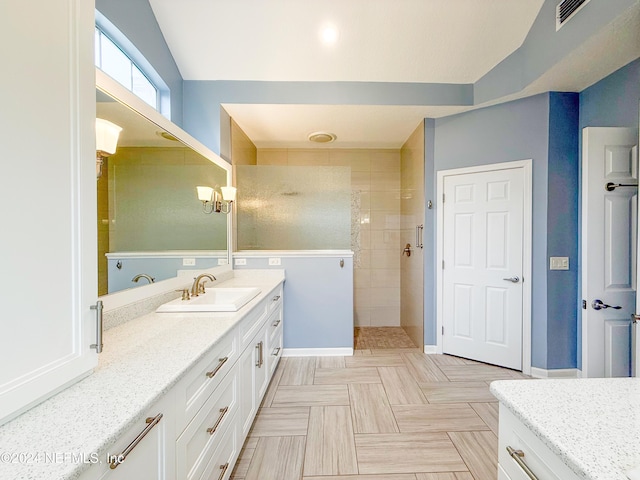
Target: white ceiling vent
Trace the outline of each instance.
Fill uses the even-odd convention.
[[[563,0],[557,5],[556,14],[556,31],[561,27],[575,15],[583,6],[587,4],[591,0]]]

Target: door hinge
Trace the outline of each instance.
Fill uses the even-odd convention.
[[[445,201],[445,195],[443,192],[442,199],[443,204]]]
[[[586,300],[582,300],[582,308],[586,310],[587,308],[587,302]]]
[[[446,261],[442,260],[442,269],[446,268],[445,267],[445,262]]]
[[[442,326],[441,329],[441,334],[444,335],[444,326]]]

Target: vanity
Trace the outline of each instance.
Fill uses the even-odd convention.
[[[629,471],[640,466],[640,413],[637,408],[640,397],[640,380],[633,378],[610,378],[606,379],[571,379],[496,381],[491,383],[491,391],[500,402],[499,415],[498,480],[575,480],[579,479],[600,480],[636,480]]]
[[[105,331],[103,352],[94,373],[0,428],[0,451],[4,455],[0,467],[0,478],[61,479],[204,479],[228,479],[282,353],[284,272],[280,270],[247,270],[239,272],[228,271],[212,286],[237,288],[256,287],[261,292],[236,312],[149,313]]]

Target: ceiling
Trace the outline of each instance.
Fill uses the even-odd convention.
[[[187,80],[332,81],[446,83],[459,84],[474,83],[521,45],[545,0],[242,0],[149,0],[156,18],[183,78]],[[224,108],[259,148],[280,147],[310,148],[316,146],[306,140],[308,133],[321,130],[333,132],[339,138],[330,146],[338,148],[399,148],[423,118],[436,118],[479,107],[416,106],[278,105],[225,104]],[[578,49],[523,91],[508,97],[517,98],[549,90],[580,91],[638,56],[640,17],[636,7],[634,16],[623,25],[610,26],[595,37],[587,48]],[[320,39],[323,29],[328,24],[338,29],[337,42],[327,45]]]

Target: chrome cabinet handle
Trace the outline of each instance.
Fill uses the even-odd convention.
[[[222,480],[229,466],[229,464],[228,462],[223,465],[220,465],[221,472],[219,478],[218,476],[218,480]]]
[[[90,309],[96,311],[96,320],[97,324],[96,339],[96,343],[90,345],[90,348],[94,348],[97,354],[101,353],[103,349],[103,344],[102,340],[103,332],[103,302],[100,300],[98,300],[95,305],[91,305]]]
[[[155,425],[157,425],[162,418],[164,414],[160,413],[155,417],[149,417],[144,421],[148,424],[145,428],[123,451],[120,455],[115,456],[113,460],[110,463],[110,469],[114,469],[118,467],[126,458]]]
[[[207,372],[206,371],[206,376],[210,378],[213,378],[221,368],[227,361],[228,357],[224,356],[226,357],[219,358],[219,362],[217,366],[216,366],[214,370]]]
[[[503,278],[503,280],[512,282],[513,283],[517,283],[521,280],[520,279],[518,276],[514,276],[514,277]]]
[[[604,304],[601,300],[597,299],[595,299],[592,303],[591,305],[594,310],[598,310],[610,308],[618,310],[622,308],[621,306],[613,306],[606,304]]]
[[[422,241],[424,225],[421,224],[416,226],[416,239],[415,246],[422,249],[423,247],[423,239]]]
[[[256,361],[255,366],[259,368],[261,368],[263,364],[263,341],[261,341],[257,344],[256,345],[256,349],[258,349],[258,358]]]
[[[272,301],[276,302],[277,301],[281,298],[280,295],[277,295],[273,297]]]
[[[272,356],[276,356],[276,358],[279,354],[281,349],[281,347],[278,347],[273,351]]]
[[[222,420],[229,409],[228,405],[227,407],[221,408],[220,410],[220,414],[218,418],[213,427],[208,428],[206,431],[211,435],[213,435],[217,429]]]
[[[522,459],[525,455],[522,450],[516,450],[509,446],[506,447],[509,454],[515,461],[518,465],[526,474],[531,480],[538,480],[538,478],[530,469]]]

